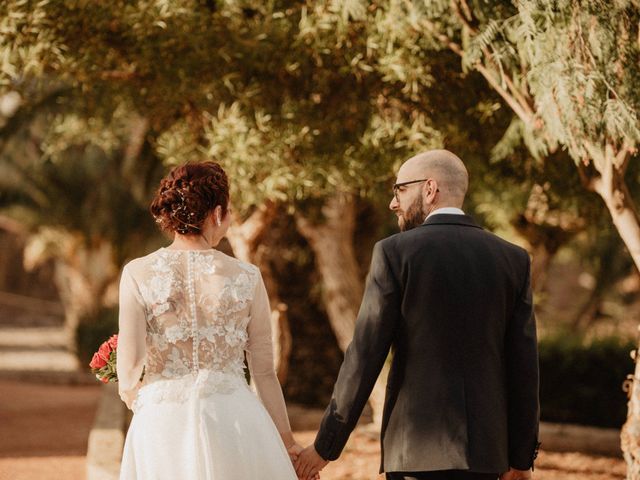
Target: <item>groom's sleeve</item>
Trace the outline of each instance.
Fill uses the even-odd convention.
[[[537,455],[538,446],[539,404],[539,372],[536,327],[530,279],[530,261],[527,252],[522,252],[526,259],[526,274],[513,315],[508,324],[505,339],[506,364],[507,368],[509,462],[511,467],[521,470],[527,470],[533,467],[533,463]]]
[[[326,460],[334,460],[339,457],[369,397],[390,349],[400,314],[400,302],[401,292],[399,284],[392,271],[382,241],[375,245],[362,303],[357,317],[353,339],[346,352],[333,392],[331,402],[327,408],[314,444],[316,451]]]

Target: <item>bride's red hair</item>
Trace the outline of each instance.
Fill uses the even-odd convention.
[[[196,235],[201,233],[203,222],[214,208],[219,205],[222,209],[222,213],[226,216],[229,200],[229,187],[226,173],[218,163],[210,161],[198,163],[189,163],[173,168],[161,182],[150,207],[150,211],[162,230],[188,235]]]

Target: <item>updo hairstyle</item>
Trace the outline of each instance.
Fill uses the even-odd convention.
[[[162,179],[155,196],[150,206],[151,213],[162,230],[170,232],[176,232],[183,235],[199,235],[206,218],[217,205],[221,206],[223,217],[227,213],[229,198],[229,189],[227,175],[219,164],[210,161],[199,163],[189,163],[173,168],[166,177]]]

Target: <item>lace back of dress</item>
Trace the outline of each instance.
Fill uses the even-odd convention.
[[[178,251],[162,249],[150,257],[138,281],[139,289],[147,310],[147,356],[145,364],[145,385],[157,380],[177,378],[197,373],[203,370],[225,374],[244,375],[244,351],[248,341],[247,329],[251,300],[259,274],[255,267],[243,263],[214,250],[199,251]]]

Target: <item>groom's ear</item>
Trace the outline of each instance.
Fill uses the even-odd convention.
[[[433,179],[428,179],[423,186],[423,194],[425,201],[429,201],[431,203],[435,199],[435,195],[439,192],[437,181]]]

